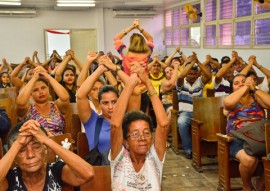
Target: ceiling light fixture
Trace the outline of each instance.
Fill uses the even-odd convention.
[[[162,4],[162,1],[156,1],[150,0],[152,1],[149,0],[145,1],[147,0],[141,1],[143,0],[139,1],[131,1],[125,2],[125,5],[136,5],[140,6],[147,5],[155,5]]]
[[[14,0],[12,1],[0,1],[0,5],[7,5],[16,6],[20,6],[21,5],[21,1],[19,0]]]
[[[57,2],[57,6],[60,7],[95,7],[95,1],[91,0],[77,0],[79,1],[71,0],[58,0]]]

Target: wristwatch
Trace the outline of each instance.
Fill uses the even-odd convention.
[[[250,90],[251,95],[252,94],[255,94],[256,91],[259,90],[256,86],[253,90]]]

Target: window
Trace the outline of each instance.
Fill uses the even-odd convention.
[[[189,28],[183,28],[185,29],[181,29],[181,46],[188,46],[189,32]]]
[[[263,19],[259,20],[256,20],[255,23],[255,32],[254,30],[255,36],[255,45],[270,45],[270,32],[269,28],[270,24],[270,19]]]
[[[268,8],[259,3],[254,0],[198,0],[198,2],[204,2],[204,5],[197,3],[191,5],[200,13],[202,9],[201,6],[204,6],[204,16],[205,20],[202,20],[198,15],[198,21],[192,22],[185,11],[184,5],[165,11],[165,28],[166,26],[165,39],[166,45],[175,46],[193,47],[200,47],[200,41],[203,37],[203,46],[206,48],[232,48],[236,47],[247,48],[254,48],[252,47],[261,48],[270,47],[270,3]],[[202,26],[204,30],[200,30]],[[203,35],[202,37],[201,31],[203,31]]]
[[[250,16],[252,12],[252,1],[250,0],[237,0],[236,5],[236,17]]]
[[[239,46],[244,45],[248,46],[250,43],[250,37],[251,25],[251,21],[245,21],[243,22],[237,22],[235,28],[235,45]]]
[[[232,25],[231,23],[227,23],[225,24],[220,24],[219,27],[219,45],[224,46],[231,46],[232,44]]]
[[[216,45],[216,25],[208,25],[210,26],[206,26],[205,29],[205,37],[206,35],[205,41],[205,45],[208,46],[212,46]]]
[[[205,14],[205,20],[207,21],[211,21],[216,20],[216,11],[217,7],[216,2],[218,1],[214,0],[208,0],[206,1]]]
[[[231,19],[232,17],[233,4],[231,3],[233,3],[232,0],[220,0],[220,19]]]

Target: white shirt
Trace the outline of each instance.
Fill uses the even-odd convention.
[[[111,161],[111,157],[109,153],[109,159],[111,162],[111,168],[112,190],[115,191],[123,190],[128,191],[161,191],[161,185],[162,173],[164,162],[165,154],[163,160],[164,161],[160,161],[157,155],[154,144],[150,147],[150,151],[146,155],[146,159],[144,164],[138,173],[136,172],[132,164],[131,157],[130,159],[129,151],[122,147],[122,149],[114,161]]]

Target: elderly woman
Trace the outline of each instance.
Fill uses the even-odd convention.
[[[64,87],[59,84],[54,78],[49,75],[43,67],[40,66],[34,69],[34,75],[32,79],[27,83],[18,96],[17,101],[17,110],[18,116],[25,120],[32,119],[37,120],[42,126],[46,127],[46,131],[51,135],[61,134],[64,132],[65,122],[63,114],[64,114],[68,111],[70,102],[69,101],[69,96],[67,92]],[[57,95],[60,98],[53,102],[49,101],[50,95],[48,83],[49,83]],[[31,104],[28,101],[31,95],[35,103]]]
[[[246,78],[246,76],[242,74],[237,74],[234,78],[232,82],[232,93],[224,99],[224,112],[228,113],[227,132],[229,135],[231,130],[236,130],[241,128],[247,125],[256,123],[256,121],[260,121],[264,119],[264,109],[270,109],[270,95],[263,91],[256,88],[253,79],[250,77]],[[252,191],[251,177],[256,169],[258,162],[257,157],[248,155],[243,148],[243,142],[235,138],[233,142],[230,145],[230,156],[236,158],[240,161],[239,169],[243,183],[243,191]]]
[[[111,120],[111,150],[109,158],[111,162],[112,190],[154,190],[156,191],[161,190],[162,169],[163,167],[166,148],[166,143],[168,131],[168,126],[169,122],[166,113],[162,104],[148,77],[143,68],[137,65],[134,74],[131,74],[129,82],[126,85],[115,107]],[[141,111],[131,111],[124,116],[127,107],[128,101],[131,96],[133,90],[141,81],[147,87],[157,120],[157,127],[155,133],[155,138],[153,141],[152,132],[153,126],[150,117]]]
[[[26,122],[17,124],[11,131],[8,137],[8,142],[9,150],[0,161],[0,190],[11,190],[9,191],[18,190],[22,191],[33,190],[62,190],[63,182],[73,186],[78,186],[86,182],[92,178],[94,174],[93,167],[78,156],[72,152],[63,148],[55,142],[46,136],[45,131],[36,120],[30,120]],[[51,148],[64,162],[60,161],[54,163],[48,164],[46,160],[47,158],[47,147]],[[11,167],[15,164],[14,168]]]

